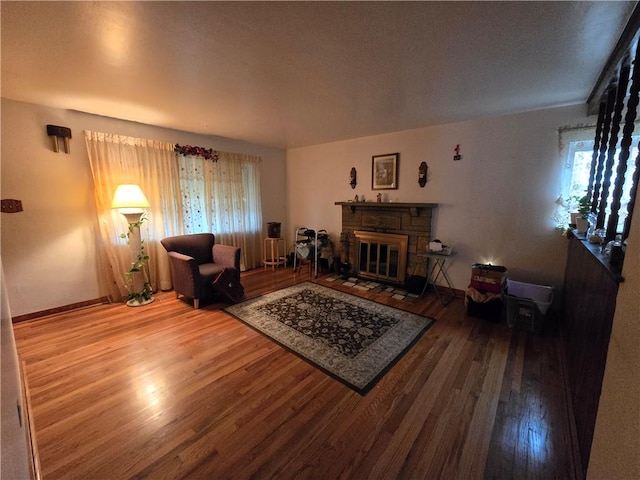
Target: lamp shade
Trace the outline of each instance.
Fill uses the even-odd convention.
[[[122,184],[117,187],[112,203],[112,209],[119,209],[121,213],[141,213],[143,208],[149,207],[150,205],[147,199],[139,186],[135,184]]]

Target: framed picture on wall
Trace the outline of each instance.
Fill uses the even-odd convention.
[[[394,154],[377,155],[372,157],[372,190],[394,189],[398,189],[398,167],[399,153],[392,153]]]

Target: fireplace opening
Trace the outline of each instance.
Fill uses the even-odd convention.
[[[362,231],[353,231],[357,242],[356,250],[357,254],[355,274],[360,277],[372,279],[383,282],[403,285],[405,281],[406,271],[408,236],[404,235]]]

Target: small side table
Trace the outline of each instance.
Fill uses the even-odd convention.
[[[447,255],[429,252],[418,256],[424,257],[426,262],[427,276],[426,282],[419,297],[422,298],[428,286],[432,285],[435,292],[443,306],[447,305],[455,296],[455,291],[449,278],[444,268],[445,263],[447,259],[456,254],[453,251]],[[446,299],[441,295],[437,287],[436,282],[441,275],[444,279],[446,283],[448,291],[445,295],[447,295]],[[433,265],[429,271],[429,264],[430,260],[433,260]]]
[[[285,242],[284,237],[280,237],[276,238],[265,238],[263,252],[263,262],[265,270],[269,265],[273,270],[281,265],[286,267],[286,257],[284,256],[285,250]],[[280,243],[282,243],[282,255],[280,252]],[[269,252],[271,256],[267,256]]]

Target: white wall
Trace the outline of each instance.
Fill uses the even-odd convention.
[[[265,233],[267,221],[285,221],[285,151],[217,137],[198,135],[82,113],[14,101],[2,98],[1,194],[3,199],[11,198],[22,200],[24,212],[11,214],[3,213],[1,217],[1,252],[11,311],[16,316],[95,299],[107,294],[100,290],[96,260],[96,227],[92,178],[82,130],[93,130],[183,144],[193,144],[220,150],[258,155],[263,159],[261,185]],[[46,134],[46,124],[64,125],[72,129],[71,154],[53,152],[52,141]]]
[[[471,263],[480,262],[507,266],[512,278],[531,283],[562,285],[566,252],[565,240],[554,227],[552,220],[557,196],[560,192],[562,164],[558,154],[558,127],[586,123],[586,108],[582,105],[565,107],[386,134],[308,147],[287,150],[287,165],[290,236],[298,226],[326,228],[338,244],[341,227],[341,208],[333,202],[351,200],[356,194],[374,202],[377,191],[371,190],[371,164],[373,155],[399,152],[399,189],[383,191],[392,201],[438,203],[433,228],[434,237],[453,247],[459,253],[451,259],[448,270],[455,288],[463,290],[469,285]],[[418,166],[423,160],[428,164],[428,181],[424,189],[418,186]],[[357,170],[359,183],[354,191],[349,186],[349,171],[354,165]],[[460,145],[461,161],[453,161],[454,147]]]

